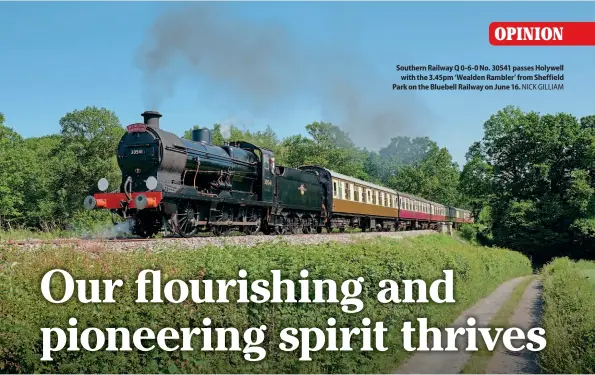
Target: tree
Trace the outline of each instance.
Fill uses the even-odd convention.
[[[433,201],[449,205],[454,205],[460,207],[460,197],[458,192],[459,178],[459,172],[458,165],[452,161],[452,157],[446,148],[439,148],[435,143],[431,143],[425,157],[415,163],[401,166],[390,180],[389,186],[396,190],[406,192],[420,196]]]
[[[60,119],[61,133],[61,141],[60,146],[55,155],[60,161],[57,171],[57,178],[54,185],[57,207],[56,217],[60,219],[65,219],[81,208],[83,199],[102,177],[107,178],[113,188],[119,186],[121,179],[121,174],[117,165],[117,146],[124,132],[119,120],[115,113],[104,108],[86,107],[86,108],[68,113]]]
[[[595,154],[595,117],[589,116],[578,121],[575,117],[565,113],[541,115],[534,112],[523,113],[520,109],[510,106],[495,113],[484,125],[484,137],[482,141],[473,145],[467,155],[467,162],[461,178],[461,188],[469,197],[476,212],[483,201],[490,206],[492,230],[496,244],[519,250],[543,259],[556,255],[581,253],[594,244],[595,192],[594,178]]]
[[[23,149],[22,144],[23,140],[13,129],[4,125],[5,120],[4,115],[0,112],[0,226],[8,225],[22,216],[22,207],[24,200],[24,196],[23,191],[17,188],[25,185],[26,177],[26,168],[23,168],[23,160],[22,155]]]
[[[491,189],[492,167],[487,161],[480,142],[476,142],[470,146],[466,156],[466,163],[460,176],[459,185],[459,191],[467,200],[469,206],[475,218],[479,217],[481,211],[489,201],[491,197]]]
[[[330,123],[320,122],[315,122],[306,126],[309,138],[300,135],[292,136],[284,140],[283,145],[286,152],[285,159],[288,166],[296,167],[307,164],[315,164],[345,174],[362,179],[369,179],[364,170],[364,163],[367,153],[357,148],[350,138],[348,134],[344,132],[338,127]]]

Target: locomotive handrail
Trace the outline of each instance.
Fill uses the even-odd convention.
[[[124,185],[124,192],[126,196],[129,201],[131,200],[131,195],[132,177],[130,176],[129,175]],[[130,192],[128,189],[127,191],[127,186],[130,186]]]
[[[200,164],[200,159],[197,160],[197,165],[195,174],[193,184],[194,182],[194,189],[196,189],[196,179],[198,175]]]

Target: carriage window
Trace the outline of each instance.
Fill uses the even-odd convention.
[[[337,183],[335,182],[333,182],[333,192],[334,194],[332,195],[337,196]]]
[[[354,189],[354,201],[359,202],[359,187],[355,186]]]
[[[379,194],[379,205],[380,205],[384,204],[382,203],[383,199],[383,194],[381,191]]]
[[[372,195],[372,203],[375,204],[376,204],[377,199],[376,198],[376,192],[374,191]]]
[[[350,185],[349,183],[345,183],[345,198],[346,200],[350,200]]]
[[[338,194],[338,198],[341,199],[343,195],[343,184],[340,180],[338,183],[339,187]]]

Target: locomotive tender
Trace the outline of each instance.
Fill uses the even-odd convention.
[[[160,128],[160,112],[147,111],[142,114],[144,122],[129,125],[118,146],[117,155],[122,177],[119,192],[107,193],[108,181],[102,178],[98,184],[99,193],[86,197],[83,205],[88,209],[108,209],[124,218],[134,218],[133,234],[149,238],[166,226],[184,237],[191,236],[200,231],[211,231],[217,235],[227,234],[233,228],[238,228],[246,234],[254,234],[260,231],[266,234],[303,233],[320,233],[324,229],[330,232],[334,227],[343,232],[347,226],[368,230],[416,229],[437,227],[437,223],[451,221],[457,226],[464,222],[473,222],[470,212],[443,205],[334,172],[322,167],[309,165],[296,168],[276,166],[273,151],[245,142],[231,142],[222,146],[213,145],[209,129],[193,129],[191,140],[181,138]]]

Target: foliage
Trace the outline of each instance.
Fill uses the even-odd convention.
[[[462,238],[463,238],[468,241],[475,243],[477,242],[477,236],[479,232],[479,230],[478,225],[474,224],[463,224],[460,229]]]
[[[10,226],[11,221],[16,220],[22,216],[22,206],[25,200],[24,191],[14,189],[15,186],[23,186],[25,182],[25,171],[21,155],[24,149],[22,138],[12,129],[4,125],[4,116],[0,112],[0,223],[6,223]]]
[[[389,180],[390,186],[399,191],[412,192],[426,199],[442,203],[442,204],[460,206],[461,200],[458,192],[459,178],[459,169],[457,164],[453,162],[449,151],[445,148],[440,148],[433,142],[428,146],[428,150],[422,159],[415,163],[402,166]]]
[[[104,108],[88,107],[67,114],[60,120],[61,134],[23,139],[11,129],[0,123],[0,226],[11,228],[25,227],[48,230],[53,229],[64,229],[68,224],[73,225],[76,217],[81,215],[82,200],[102,177],[108,178],[111,186],[117,189],[121,178],[116,159],[116,149],[123,132],[118,119],[114,113]]]
[[[250,248],[234,246],[223,248],[172,248],[165,252],[132,251],[123,253],[98,248],[85,251],[68,248],[32,250],[4,249],[0,265],[0,372],[15,373],[264,373],[371,373],[390,372],[408,354],[402,347],[401,327],[404,321],[426,316],[430,326],[444,327],[475,302],[489,294],[504,280],[532,273],[529,260],[519,253],[501,249],[489,249],[460,243],[447,236],[435,235],[418,238],[397,240],[385,238],[350,244],[332,243],[302,246],[269,243]],[[339,282],[360,276],[365,278],[363,294],[364,310],[356,314],[344,314],[337,303],[317,304],[236,304],[238,288],[230,288],[232,295],[228,304],[199,304],[191,303],[137,304],[135,281],[140,269],[161,269],[163,276],[162,287],[169,279],[236,279],[241,268],[248,272],[248,286],[255,279],[271,280],[270,270],[280,269],[283,279],[299,280],[299,270],[308,269],[310,279],[330,279]],[[129,328],[200,327],[203,318],[210,317],[213,321],[212,327],[235,327],[242,332],[247,328],[263,324],[267,326],[265,347],[268,356],[261,362],[247,362],[239,351],[202,352],[198,349],[202,339],[196,339],[195,351],[167,353],[157,350],[148,352],[64,351],[55,354],[54,362],[39,362],[41,346],[40,327],[68,327],[70,317],[77,317],[79,333],[85,328],[125,327]],[[388,330],[384,343],[390,350],[361,353],[361,340],[355,338],[352,352],[315,352],[311,362],[299,362],[296,353],[279,351],[279,331],[287,327],[326,327],[329,316],[337,319],[336,327],[361,327],[361,319],[368,317],[374,322],[383,321]],[[38,283],[44,273],[55,268],[67,270],[76,279],[124,279],[126,284],[115,292],[115,304],[84,304],[73,300],[59,306],[44,301]],[[454,269],[455,304],[379,304],[376,297],[380,280],[424,279],[429,283],[442,278],[444,269]],[[53,296],[63,290],[62,281],[53,284]],[[296,294],[301,292],[296,281]]]
[[[369,179],[363,168],[365,157],[365,153],[358,149],[345,132],[336,126],[329,123],[319,122],[315,122],[305,126],[310,138],[299,135],[291,136],[283,141],[286,150],[285,159],[288,166],[297,167],[301,165],[312,164],[329,168],[337,172],[363,179]]]
[[[546,333],[547,346],[540,354],[540,363],[546,373],[593,373],[595,369],[595,333],[594,329],[595,321],[595,262],[574,262],[566,258],[558,258],[543,268],[543,310],[542,325]]]
[[[593,115],[579,120],[568,114],[543,115],[533,112],[524,113],[520,109],[509,106],[491,116],[484,126],[484,138],[470,147],[460,181],[460,191],[466,196],[476,216],[486,204],[490,210],[490,230],[496,244],[530,254],[536,259],[547,260],[553,256],[570,255],[577,257],[595,257],[595,159],[595,132]]]

